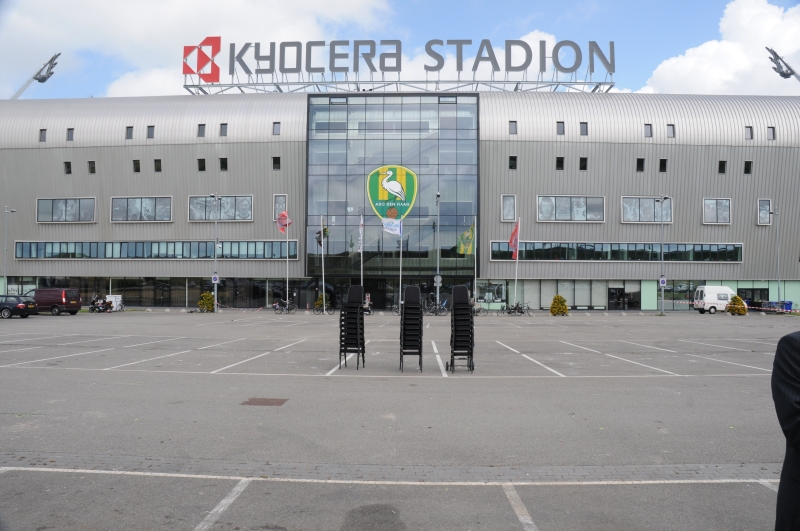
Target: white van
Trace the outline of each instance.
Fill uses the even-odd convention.
[[[719,310],[724,312],[730,300],[736,293],[730,288],[726,286],[698,286],[694,295],[694,309],[698,310],[701,315],[707,311],[712,314]]]

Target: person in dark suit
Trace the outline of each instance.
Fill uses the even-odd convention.
[[[773,398],[779,423],[786,438],[786,451],[778,490],[775,531],[800,531],[800,331],[785,336],[779,341],[774,362],[771,384]]]

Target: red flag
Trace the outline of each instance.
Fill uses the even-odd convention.
[[[511,234],[510,239],[508,243],[509,247],[512,251],[512,259],[517,261],[519,243],[518,239],[519,235],[519,222],[518,220]]]
[[[281,233],[286,233],[286,228],[292,224],[292,220],[289,218],[288,211],[283,211],[277,216],[276,222],[278,229]]]

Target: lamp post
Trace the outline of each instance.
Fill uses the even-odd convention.
[[[783,309],[784,307],[781,295],[780,278],[780,244],[779,233],[778,210],[776,205],[770,212],[770,216],[771,215],[775,217],[776,232],[776,261],[777,277],[778,303],[780,308]]]
[[[661,279],[664,279],[665,275],[664,266],[664,204],[671,198],[667,196],[660,196],[662,197],[654,199],[656,203],[660,204],[660,220],[661,230],[660,243]],[[661,304],[660,315],[664,317],[664,295],[665,287],[660,280]]]
[[[220,204],[221,198],[218,194],[214,193],[208,196],[214,199],[214,205],[215,209],[214,214],[215,241],[214,248],[214,277],[218,277],[217,266],[217,257],[219,244],[218,237],[218,219],[220,211]],[[218,313],[218,282],[213,282],[214,292],[214,313]]]
[[[440,237],[439,239],[440,231],[440,198],[441,194],[438,190],[436,194],[437,218],[436,232],[437,262],[437,269],[435,282],[436,292],[436,304],[439,305],[440,301],[440,287],[441,283],[440,266]]]
[[[8,293],[7,260],[7,214],[18,212],[14,209],[11,209],[7,206],[5,206],[4,213],[4,243],[3,247],[4,267],[3,275],[4,277],[4,288],[6,293]]]

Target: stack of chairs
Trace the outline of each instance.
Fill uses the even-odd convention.
[[[448,368],[454,373],[456,359],[466,360],[466,366],[471,373],[474,369],[473,353],[474,349],[474,324],[468,289],[466,285],[453,286],[452,299],[451,326],[451,357]]]
[[[422,373],[423,359],[422,361],[423,349],[422,341],[423,331],[423,309],[420,303],[420,289],[416,286],[406,286],[404,296],[404,301],[401,307],[400,352],[400,370],[403,371],[404,367],[404,356],[419,356],[419,368]]]
[[[363,304],[364,290],[363,286],[350,286],[346,300],[342,305],[340,315],[340,336],[339,359],[339,369],[344,361],[345,368],[348,354],[355,353],[357,358],[357,371],[361,360],[361,365],[365,366],[364,312]]]

